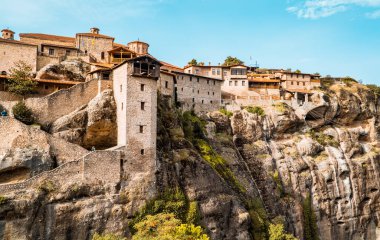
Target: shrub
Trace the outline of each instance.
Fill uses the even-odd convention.
[[[269,240],[296,240],[298,239],[293,236],[294,235],[288,234],[284,231],[284,226],[281,224],[270,224],[269,227]]]
[[[272,105],[277,111],[282,113],[286,112],[287,108],[287,104],[283,103],[279,102],[281,103],[277,103]]]
[[[222,107],[219,111],[223,114],[227,116],[228,117],[232,117],[233,115],[233,113],[223,108]]]
[[[340,145],[338,141],[335,140],[333,136],[327,135],[323,133],[319,132],[315,132],[314,130],[310,130],[306,135],[310,137],[314,140],[316,141],[323,146],[330,146],[337,147]]]
[[[307,196],[304,200],[303,203],[304,233],[304,239],[307,240],[319,240],[318,234],[318,230],[316,222],[316,217],[314,211],[312,207],[312,202],[311,197],[309,192]]]
[[[244,109],[250,113],[255,114],[257,114],[259,116],[265,116],[265,112],[264,109],[260,108],[262,107],[256,106],[249,106]]]
[[[380,87],[374,84],[368,84],[370,85],[365,85],[378,97],[380,97]]]
[[[18,102],[12,109],[13,114],[16,119],[24,123],[25,124],[30,125],[34,123],[34,119],[32,111],[27,107],[23,101],[19,102]]]
[[[154,240],[169,240],[173,239],[180,240],[186,240],[190,239],[199,240],[207,240],[209,239],[205,233],[204,235],[202,228],[198,226],[191,224],[181,224],[180,220],[176,219],[174,214],[166,213],[163,213],[155,215],[147,215],[142,221],[135,224],[134,226],[137,230],[136,234],[132,238],[132,240],[143,240],[147,239]]]
[[[92,238],[92,240],[127,240],[127,239],[113,234],[109,234],[101,235],[97,233],[95,233]]]
[[[5,204],[8,200],[5,196],[0,195],[0,205]]]

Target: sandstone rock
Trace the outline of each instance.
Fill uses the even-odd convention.
[[[49,79],[60,80],[77,81],[84,82],[87,74],[90,70],[90,65],[80,60],[68,60],[62,62],[58,64],[49,64],[44,67],[40,70],[38,72],[36,76],[37,79]]]
[[[116,105],[113,96],[112,90],[106,90],[89,102],[89,104],[82,107],[70,114],[59,119],[52,124],[50,132],[55,136],[65,139],[67,141],[78,144],[88,149],[94,147],[97,149],[104,149],[117,145]]]

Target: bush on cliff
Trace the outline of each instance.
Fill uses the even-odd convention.
[[[27,107],[23,101],[19,102],[12,108],[12,110],[13,114],[16,119],[24,123],[25,124],[30,125],[34,123],[34,119],[32,111]]]
[[[144,220],[135,224],[136,234],[132,238],[132,240],[143,240],[147,239],[154,240],[170,240],[174,239],[179,240],[186,240],[190,239],[199,240],[209,240],[208,235],[204,234],[202,229],[200,226],[196,226],[192,224],[182,224],[180,219],[175,218],[175,214],[169,213],[162,213],[154,215],[147,215]]]
[[[294,235],[288,234],[284,231],[284,226],[281,224],[270,224],[269,229],[269,240],[296,240],[298,239],[293,236]]]
[[[265,114],[264,108],[263,110],[261,107],[257,106],[249,106],[244,109],[250,113],[255,114],[257,114],[259,116],[264,116]]]

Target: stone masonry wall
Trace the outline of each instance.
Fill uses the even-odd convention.
[[[78,48],[83,52],[87,51],[87,53],[91,54],[100,62],[107,62],[108,56],[108,51],[113,49],[113,39],[109,38],[96,37],[90,36],[77,35],[76,42]],[[104,54],[104,59],[101,59],[101,55],[102,51]]]
[[[120,151],[94,151],[96,152],[91,152],[84,156],[76,160],[64,164],[50,171],[46,171],[27,180],[22,182],[11,184],[6,184],[0,185],[0,193],[4,194],[29,188],[39,188],[46,181],[52,182],[54,185],[76,183],[80,182],[87,183],[101,182],[104,184],[109,184],[113,185],[117,184],[120,179],[121,171],[120,165],[121,153]]]
[[[0,72],[5,71],[9,74],[9,70],[13,67],[14,67],[15,62],[22,61],[26,62],[27,64],[32,66],[32,71],[35,72],[37,68],[37,46],[27,45],[16,43],[0,42]]]
[[[49,64],[56,64],[60,63],[60,59],[59,57],[45,56],[37,56],[37,71],[39,71],[41,69],[45,66]]]

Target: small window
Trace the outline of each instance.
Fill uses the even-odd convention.
[[[52,55],[50,56],[54,55],[55,51],[53,48],[49,48],[49,55]]]
[[[181,88],[182,93],[183,92],[183,88]]]
[[[120,92],[122,92],[122,85],[120,85]]]
[[[192,81],[192,77],[190,77],[190,81]]]
[[[215,94],[213,91],[212,95],[214,96]]]
[[[144,155],[145,153],[144,149],[141,149],[140,152],[141,155]]]
[[[121,104],[121,110],[123,110],[123,101]]]
[[[66,50],[66,55],[70,55],[71,51],[70,50]]]
[[[204,102],[204,100],[202,100],[202,105]]]
[[[145,84],[141,84],[140,86],[140,90],[143,91],[145,90]]]
[[[197,93],[199,94],[200,92],[198,89]]]
[[[192,102],[194,103],[195,102],[195,98],[192,98]]]
[[[211,99],[210,103],[212,104],[213,102]]]
[[[46,90],[50,88],[49,87],[48,85],[44,85],[44,86]]]
[[[197,78],[197,82],[199,83],[200,79],[201,78]]]
[[[101,52],[101,59],[104,60],[105,59],[105,55],[104,52]]]
[[[144,132],[144,126],[140,125],[139,128],[139,132],[142,133]]]
[[[168,81],[165,81],[165,88],[168,88]]]
[[[209,84],[209,80],[207,80],[207,84]]]
[[[232,86],[232,81],[229,81],[229,86]]]
[[[145,110],[145,102],[141,102],[141,110]]]
[[[235,81],[235,86],[238,86],[238,81]]]
[[[213,82],[213,85],[217,84],[216,83],[215,79]]]
[[[208,92],[208,95],[210,95],[210,92]]]
[[[242,81],[242,86],[245,86],[245,81]]]

